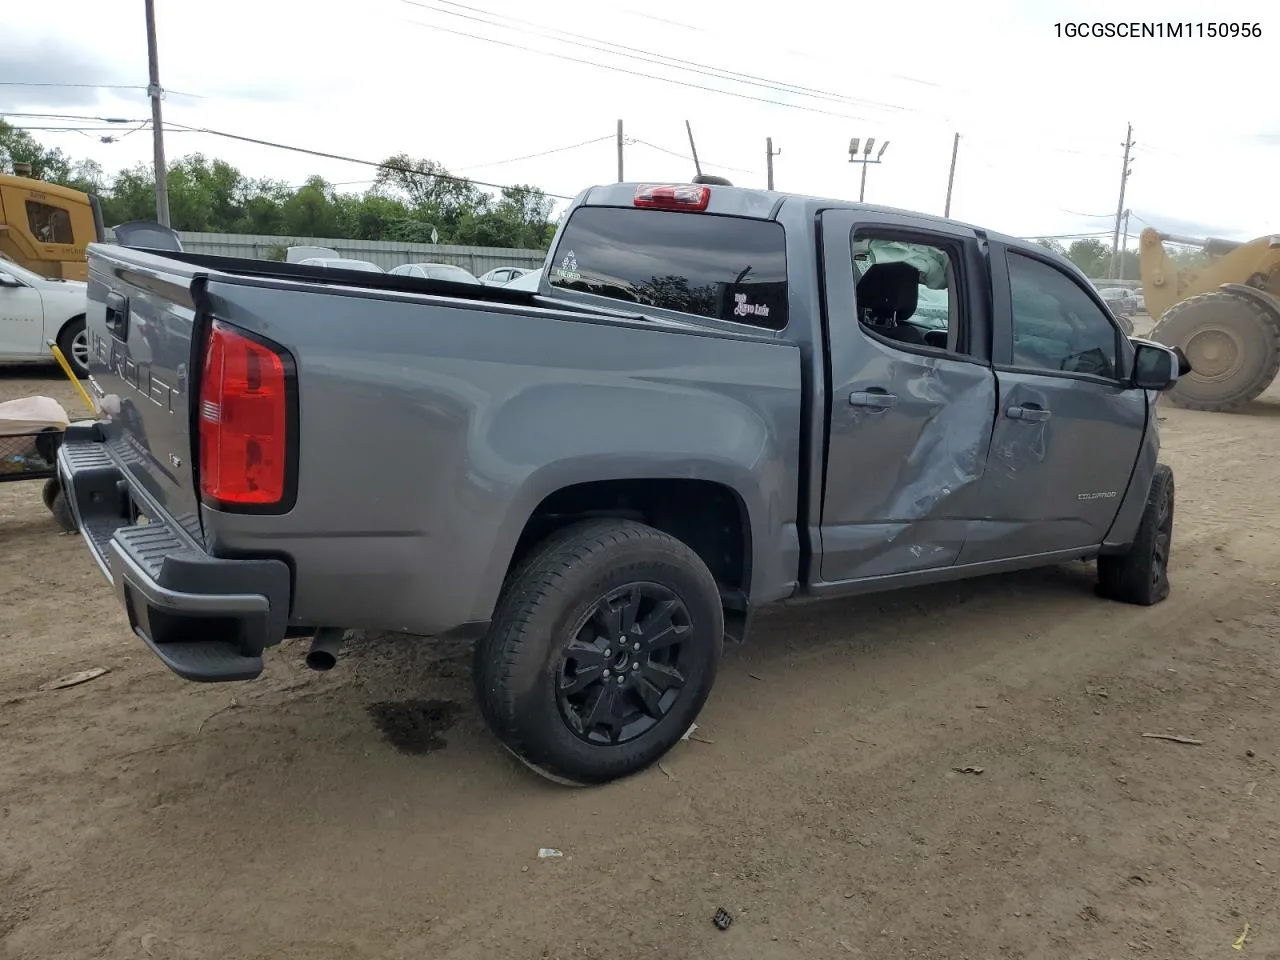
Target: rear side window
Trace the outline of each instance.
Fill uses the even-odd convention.
[[[784,229],[777,222],[697,213],[623,208],[580,207],[573,213],[563,231],[549,274],[552,287],[581,291],[632,303],[775,330],[787,324],[787,282]]]

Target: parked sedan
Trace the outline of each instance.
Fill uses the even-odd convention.
[[[1098,291],[1103,299],[1117,316],[1131,316],[1137,311],[1137,299],[1133,291],[1126,288],[1104,288]]]
[[[504,285],[506,289],[518,290],[536,292],[540,286],[543,272],[542,267],[534,270],[528,271]]]
[[[480,276],[479,280],[482,284],[500,286],[504,285],[529,272],[527,268],[513,267],[500,267],[491,270]]]
[[[352,270],[381,273],[385,272],[381,267],[371,262],[356,259],[313,257],[299,261],[299,265],[317,266],[330,269]]]
[[[452,264],[428,263],[403,264],[394,268],[390,271],[391,275],[416,277],[422,279],[444,280],[458,283],[475,284],[482,283],[475,276],[465,269]]]
[[[89,345],[86,332],[87,283],[81,281],[50,279],[27,269],[0,253],[0,362],[49,361],[53,356],[47,341],[55,341],[78,375],[83,376],[88,373]]]

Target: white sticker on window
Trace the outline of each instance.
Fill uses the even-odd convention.
[[[563,258],[560,265],[556,270],[556,274],[560,278],[571,282],[580,279],[581,275],[577,271],[578,264],[574,250],[570,250]]]
[[[764,318],[768,317],[770,312],[768,305],[758,304],[752,304],[747,302],[747,295],[744,293],[734,293],[735,306],[733,311],[734,315],[739,317],[752,316]]]

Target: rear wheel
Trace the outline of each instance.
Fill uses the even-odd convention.
[[[1125,554],[1099,556],[1097,563],[1100,595],[1113,600],[1141,605],[1152,605],[1166,599],[1170,591],[1168,566],[1171,548],[1175,494],[1173,473],[1167,465],[1157,464],[1151,485],[1146,506],[1133,544]]]
[[[723,613],[715,580],[700,558],[681,541],[650,527],[630,521],[604,520],[578,523],[552,536],[515,572],[506,587],[490,631],[476,647],[475,677],[481,708],[489,727],[511,752],[540,774],[564,784],[599,784],[635,773],[654,763],[679,740],[697,717],[713,685],[723,645]]]
[[[57,345],[78,377],[83,378],[88,375],[89,348],[85,318],[81,316],[73,319],[64,326],[57,339]]]
[[[1235,409],[1257,398],[1271,384],[1280,368],[1280,318],[1262,304],[1246,296],[1224,291],[1217,291],[1189,298],[1168,310],[1152,332],[1151,339],[1182,349],[1193,368],[1167,392],[1168,399],[1176,405],[1196,410],[1223,411]]]

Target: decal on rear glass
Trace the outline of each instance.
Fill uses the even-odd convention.
[[[751,316],[765,318],[769,316],[770,311],[768,305],[747,303],[747,295],[743,293],[735,293],[734,298],[735,303],[733,314],[738,317]]]
[[[580,279],[581,277],[577,270],[578,262],[574,251],[570,250],[562,260],[560,265],[556,271],[557,276],[564,280],[572,282]]]

